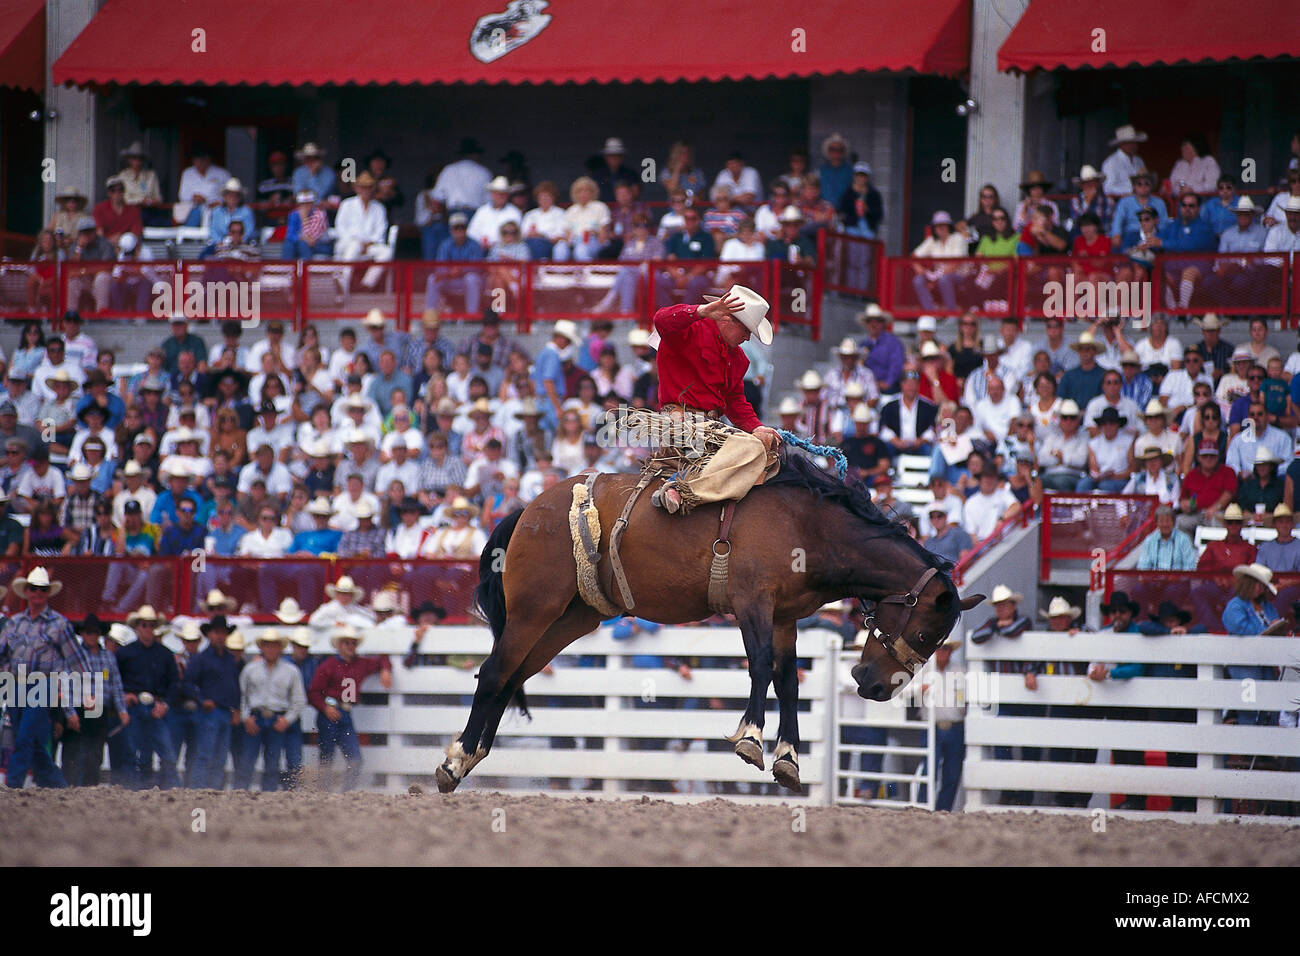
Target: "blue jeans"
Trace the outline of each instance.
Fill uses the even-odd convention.
[[[435,275],[430,275],[426,283],[425,308],[440,308],[439,304],[447,291],[463,293],[465,302],[465,313],[478,315],[485,273],[479,270],[472,270],[457,278],[440,279]]]
[[[227,755],[230,751],[231,727],[229,710],[218,707],[210,711],[199,710],[196,719],[196,731],[194,740],[192,786],[199,789],[222,790]]]
[[[54,762],[48,750],[51,738],[51,721],[49,708],[44,707],[13,708],[9,709],[15,733],[15,749],[9,760],[6,776],[6,786],[19,789],[24,786],[29,768],[34,771],[35,782],[41,787],[66,788],[67,784],[62,772]]]
[[[1127,485],[1127,479],[1118,478],[1097,480],[1086,474],[1078,482],[1076,486],[1076,492],[1090,492],[1096,490],[1111,493],[1120,493]]]
[[[267,717],[259,715],[254,718],[259,730],[259,736],[249,738],[245,744],[252,752],[249,762],[250,771],[260,750],[263,757],[262,792],[272,792],[280,789],[280,777],[279,766],[287,731],[278,731],[273,728],[278,716]]]
[[[201,225],[204,205],[195,205],[190,211],[183,225],[186,227],[196,227]]]
[[[938,288],[946,310],[953,310],[957,309],[955,290],[957,276],[953,273],[943,273],[934,281]],[[933,296],[929,288],[926,276],[917,274],[913,279],[913,287],[922,308],[927,311],[934,311],[936,307]]]
[[[136,704],[129,707],[130,721],[126,732],[130,734],[128,746],[128,766],[129,786],[133,789],[141,789],[152,785],[154,753],[158,756],[161,768],[158,786],[164,790],[179,786],[176,750],[170,731],[166,715],[160,720],[152,716],[152,705]]]
[[[360,780],[362,757],[359,743],[353,723],[351,711],[340,711],[340,721],[329,721],[322,712],[318,718],[319,758],[322,767],[332,764],[336,746],[342,751],[347,765],[344,780],[344,791],[355,789]]]
[[[283,745],[285,762],[285,773],[282,779],[282,785],[284,789],[293,789],[296,785],[302,770],[303,733],[300,720],[295,720],[285,733]]]
[[[311,259],[316,255],[329,256],[332,251],[332,242],[323,239],[313,246],[301,239],[287,240],[282,244],[281,253],[281,259]]]
[[[541,237],[533,237],[523,239],[529,250],[532,260],[537,261],[550,260],[552,257],[554,245],[551,240]]]
[[[193,776],[195,740],[197,725],[197,711],[185,710],[183,700],[179,705],[170,709],[165,717],[177,755],[178,763],[182,746],[184,746],[185,758],[185,770],[183,778],[186,787],[191,787]]]
[[[956,721],[947,729],[936,728],[936,772],[938,788],[938,796],[936,802],[936,810],[951,812],[955,799],[963,768],[965,743],[964,732],[964,721]]]
[[[248,734],[242,721],[231,727],[230,740],[230,749],[232,761],[232,776],[231,789],[248,790],[251,786],[260,743],[257,737]]]
[[[450,231],[444,220],[435,220],[421,227],[421,256],[423,260],[432,261],[436,259],[437,251],[443,240],[450,238]]]

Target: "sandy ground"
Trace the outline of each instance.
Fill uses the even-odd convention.
[[[1109,818],[1105,833],[1094,833],[1092,817],[1020,813],[946,815],[914,810],[806,807],[802,833],[793,807],[742,805],[719,799],[693,805],[654,800],[613,801],[468,792],[444,797],[432,792],[411,795],[184,791],[134,793],[103,787],[90,791],[0,791],[0,864],[80,866],[193,865],[583,865],[1087,865],[1208,866],[1300,864],[1300,827],[1231,824],[1199,825]],[[201,809],[207,832],[193,831]]]

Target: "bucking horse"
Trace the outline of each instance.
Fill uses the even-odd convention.
[[[780,721],[771,771],[779,785],[799,792],[796,643],[796,622],[834,600],[859,599],[872,609],[860,660],[851,671],[861,697],[882,702],[900,690],[950,634],[961,613],[981,603],[983,596],[960,598],[950,574],[951,565],[916,542],[902,523],[880,512],[862,485],[843,483],[800,454],[784,453],[780,470],[730,509],[713,503],[683,515],[667,515],[640,495],[628,515],[617,553],[625,573],[620,586],[608,556],[610,534],[638,482],[637,475],[605,474],[586,486],[599,516],[599,534],[590,541],[601,591],[617,610],[663,624],[680,624],[708,618],[718,606],[710,597],[710,569],[723,541],[730,554],[725,596],[743,636],[751,682],[749,701],[736,733],[728,737],[743,760],[764,769],[763,734],[767,689],[774,682]],[[451,792],[490,751],[501,717],[513,699],[526,710],[523,683],[609,616],[582,598],[578,585],[579,561],[570,519],[571,504],[586,476],[580,475],[553,486],[496,526],[482,554],[475,600],[495,639],[491,654],[482,662],[469,720],[435,772],[440,792]],[[624,585],[631,589],[634,610],[620,600]]]

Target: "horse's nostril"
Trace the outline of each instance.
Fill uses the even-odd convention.
[[[888,699],[889,695],[883,683],[875,682],[868,690],[868,698],[872,700],[881,701]]]

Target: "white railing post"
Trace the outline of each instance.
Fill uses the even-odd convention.
[[[606,734],[603,738],[602,752],[610,754],[623,749],[623,738]],[[623,670],[624,659],[621,655],[609,654],[605,656],[606,662],[605,668],[607,672],[617,672]],[[604,710],[608,712],[621,711],[623,707],[622,698],[616,694],[606,694]],[[602,793],[608,796],[617,795],[620,791],[620,783],[617,779],[605,778],[602,782]],[[575,746],[579,745],[579,740],[575,737]]]
[[[1197,797],[1195,814],[1199,818],[1211,818],[1218,813],[1218,800],[1207,797]],[[1196,710],[1196,722],[1198,727],[1211,726],[1219,723],[1221,717],[1216,708],[1207,708],[1203,707]],[[1220,758],[1214,754],[1197,751],[1196,757],[1196,768],[1202,772],[1213,769]],[[1197,683],[1212,681],[1218,668],[1213,664],[1197,663]]]
[[[838,800],[838,770],[840,759],[840,735],[838,675],[841,666],[842,639],[838,634],[828,633],[825,645],[826,682],[825,749],[825,792],[823,804],[832,807]]]

